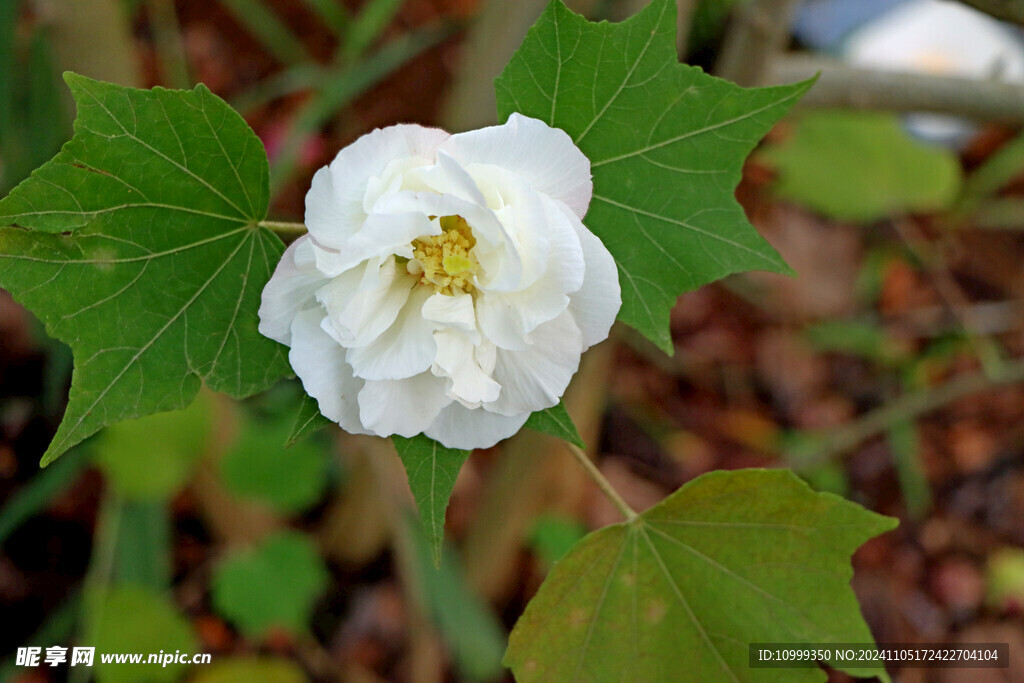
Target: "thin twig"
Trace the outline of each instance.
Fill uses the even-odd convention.
[[[950,404],[964,397],[990,389],[1024,381],[1024,358],[1004,363],[999,377],[989,377],[984,371],[958,376],[940,386],[903,395],[880,407],[865,414],[855,421],[830,433],[825,439],[825,443],[810,456],[794,458],[793,468],[799,470],[825,462],[852,449],[864,441],[883,433],[893,425],[900,421],[913,419]]]
[[[911,220],[897,219],[892,222],[897,233],[914,255],[922,262],[929,273],[937,291],[954,317],[958,320],[986,375],[995,379],[1001,375],[1004,362],[1003,353],[997,342],[982,331],[970,315],[970,300],[955,280],[941,252],[930,244],[922,232]]]
[[[591,460],[585,451],[573,444],[566,442],[567,447],[586,472],[597,485],[605,496],[614,504],[629,523],[638,517],[638,513],[629,506]]]
[[[801,106],[809,106],[914,112],[930,112],[956,115],[976,120],[1015,123],[1024,122],[1024,87],[999,81],[914,73],[892,72],[847,66],[833,59],[796,55],[787,55],[775,59],[765,84],[787,84],[810,78],[821,72],[817,82],[801,99]]]
[[[998,19],[1024,25],[1024,0],[960,0],[965,4],[969,5],[989,15]]]

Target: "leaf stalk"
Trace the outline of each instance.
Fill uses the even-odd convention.
[[[306,226],[302,223],[278,221],[265,221],[260,221],[259,226],[271,230],[280,236],[285,237],[290,237],[301,236],[307,232]]]
[[[638,514],[633,508],[629,506],[595,465],[585,451],[574,444],[566,442],[566,446],[586,472],[597,485],[605,496],[611,501],[624,517],[627,523],[632,522],[638,518]]]

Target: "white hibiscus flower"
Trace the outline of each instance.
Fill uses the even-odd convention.
[[[506,124],[454,135],[416,125],[397,125],[362,136],[316,173],[305,201],[307,234],[288,247],[263,293],[259,329],[265,335],[290,347],[290,364],[323,414],[350,432],[411,437],[422,432],[450,448],[486,448],[518,431],[532,412],[557,405],[586,348],[606,338],[621,302],[615,263],[605,247],[581,222],[593,193],[589,162],[563,131],[514,113]]]

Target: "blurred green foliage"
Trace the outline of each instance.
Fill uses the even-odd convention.
[[[569,517],[551,514],[546,514],[536,519],[529,535],[529,544],[545,567],[549,568],[566,554],[572,546],[586,535],[586,528],[578,521]]]
[[[456,554],[450,548],[442,555],[439,566],[435,566],[434,545],[425,532],[425,528],[409,515],[405,520],[406,533],[412,538],[413,549],[409,580],[423,603],[423,607],[451,649],[458,670],[467,680],[478,681],[496,680],[504,671],[501,660],[506,647],[507,637],[504,629],[488,605],[467,586]]]
[[[182,617],[173,603],[162,594],[139,586],[129,585],[117,585],[93,595],[87,595],[95,621],[94,630],[85,641],[99,653],[173,653],[177,650],[191,654],[199,652],[199,644],[187,620]],[[101,663],[97,654],[93,669],[99,683],[113,683],[143,681],[176,681],[188,665],[170,664],[164,667],[151,664]]]
[[[268,657],[254,657],[238,657],[219,659],[204,667],[191,679],[191,683],[245,683],[249,682],[270,683],[303,683],[308,680],[303,670],[290,660]]]
[[[22,2],[15,0],[4,0],[0,5],[0,196],[6,195],[14,186],[52,156],[71,134],[71,119],[64,92],[45,33],[41,28],[18,20]]]
[[[102,431],[95,443],[97,464],[112,484],[124,497],[135,500],[164,500],[175,494],[184,484],[191,474],[208,441],[212,425],[214,404],[210,393],[203,390],[186,409],[155,414],[135,420],[115,424]]]
[[[300,442],[289,448],[284,445],[292,429],[290,415],[268,421],[253,419],[240,412],[239,423],[240,432],[236,442],[219,464],[221,477],[226,488],[239,497],[265,503],[281,514],[295,513],[307,508],[318,500],[327,482],[328,460],[326,452],[320,441],[308,440]]]
[[[216,610],[236,625],[243,634],[253,638],[263,638],[274,627],[295,635],[306,633],[315,602],[328,586],[329,574],[316,548],[306,535],[292,531],[282,531],[266,538],[253,548],[235,552],[225,558],[215,567],[211,582],[212,601]]]
[[[920,211],[939,211],[949,208],[957,197],[961,182],[961,167],[956,155],[948,149],[931,146],[912,138],[903,128],[897,115],[888,113],[830,110],[805,112],[795,119],[791,136],[766,147],[759,157],[776,168],[779,175],[776,189],[780,196],[806,206],[838,220],[858,222],[869,222],[898,214]]]

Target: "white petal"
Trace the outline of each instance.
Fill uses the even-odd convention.
[[[416,280],[402,268],[397,266],[394,257],[390,258],[378,267],[374,261],[369,261],[364,268],[351,270],[333,279],[316,292],[317,299],[324,304],[331,322],[343,342],[349,347],[363,346],[373,341],[392,325],[407,300]]]
[[[585,265],[584,279],[581,288],[570,295],[569,310],[582,334],[583,351],[606,338],[621,306],[621,292],[617,268],[614,259],[599,238],[578,220],[574,220],[575,229],[583,250]]]
[[[554,406],[559,400],[578,367],[581,353],[581,334],[570,313],[565,312],[553,320],[541,325],[529,335],[527,348],[518,352],[498,348],[495,368],[491,376],[503,387],[497,400],[486,405],[487,409],[505,415],[514,415],[524,412],[531,412]]]
[[[544,204],[546,196],[531,189],[525,181],[506,170],[493,166],[477,166],[471,168],[475,180],[488,199],[488,205],[502,227],[502,239],[498,241],[488,240],[483,244],[478,244],[474,252],[484,271],[484,275],[479,278],[480,286],[489,290],[513,291],[522,289],[532,284],[543,272],[547,263],[549,250],[546,211]],[[519,265],[514,269],[507,268],[505,261],[515,259]]]
[[[485,279],[482,286],[512,288],[523,279],[523,271],[517,244],[507,232],[497,213],[486,207],[449,194],[403,191],[382,199],[378,204],[378,210],[397,214],[417,212],[423,215],[434,216],[459,215],[468,223],[477,242],[474,252],[481,264]],[[435,228],[434,234],[440,234],[440,228]]]
[[[529,413],[510,416],[499,415],[481,408],[469,409],[455,401],[443,409],[425,433],[429,437],[439,442],[446,447],[467,450],[478,448],[488,448],[518,432],[529,417]]]
[[[301,381],[306,392],[317,401],[321,414],[335,422],[348,432],[356,434],[369,434],[360,422],[357,395],[363,387],[364,381],[354,377],[345,357],[346,351],[321,329],[320,323],[324,315],[322,311],[310,310],[298,313],[291,327],[292,346],[289,355],[289,362]]]
[[[592,187],[590,163],[565,132],[549,126],[541,121],[513,113],[505,124],[454,135],[440,145],[440,149],[450,154],[464,166],[474,163],[489,164],[502,167],[525,179],[533,189],[565,203],[580,219],[585,215],[592,196]]]
[[[426,430],[445,406],[452,401],[445,394],[445,380],[426,372],[419,375],[401,380],[367,381],[358,398],[360,417],[364,427],[381,436],[396,434],[405,437],[411,437]]]
[[[484,291],[478,299],[477,310],[480,327],[486,337],[502,348],[520,350],[526,347],[522,339],[540,325],[560,315],[570,304],[570,294],[581,287],[585,274],[584,254],[575,226],[580,220],[560,203],[540,196],[539,202],[545,210],[545,229],[548,246],[548,259],[545,271],[532,285],[521,291],[507,293]]]
[[[392,179],[380,177],[387,171],[394,174],[413,165],[430,165],[434,163],[438,146],[450,136],[446,131],[414,125],[397,125],[368,133],[340,151],[330,165],[317,171],[310,189],[306,196],[306,226],[312,236],[321,244],[331,249],[344,250],[349,240],[361,227],[366,217],[365,202],[373,178],[375,192],[381,184],[388,186]],[[411,158],[416,161],[388,167],[394,160],[406,160]]]
[[[308,236],[301,236],[286,249],[271,278],[263,289],[259,311],[260,324],[258,328],[260,333],[285,345],[291,345],[291,324],[299,310],[314,306],[319,307],[315,300],[314,291],[325,283],[325,279],[310,262],[309,256],[312,252],[312,244]]]
[[[424,302],[430,295],[430,289],[423,287],[415,287],[392,325],[382,334],[369,344],[349,349],[347,358],[353,369],[355,375],[367,380],[395,380],[408,378],[428,370],[431,366],[437,354],[437,348],[433,335],[437,325],[423,316],[421,312]]]
[[[408,175],[422,182],[425,187],[438,194],[447,194],[481,206],[487,206],[484,198],[472,177],[450,155],[440,150],[437,155],[438,161],[436,165],[415,170]]]
[[[362,225],[341,249],[329,249],[319,245],[315,251],[317,268],[328,277],[337,276],[367,260],[382,259],[394,254],[408,258],[412,256],[411,242],[420,236],[440,234],[441,230],[429,220],[425,212],[418,213],[388,214],[375,213],[366,217]]]
[[[449,327],[464,332],[475,333],[477,329],[474,309],[473,298],[470,294],[452,295],[447,295],[436,293],[426,300],[422,308],[423,317],[445,327]]]
[[[469,407],[478,407],[482,403],[490,403],[498,398],[501,386],[482,370],[475,354],[475,346],[467,334],[454,330],[439,330],[433,334],[437,344],[437,355],[433,370],[434,374],[450,378],[452,382],[447,395]]]

